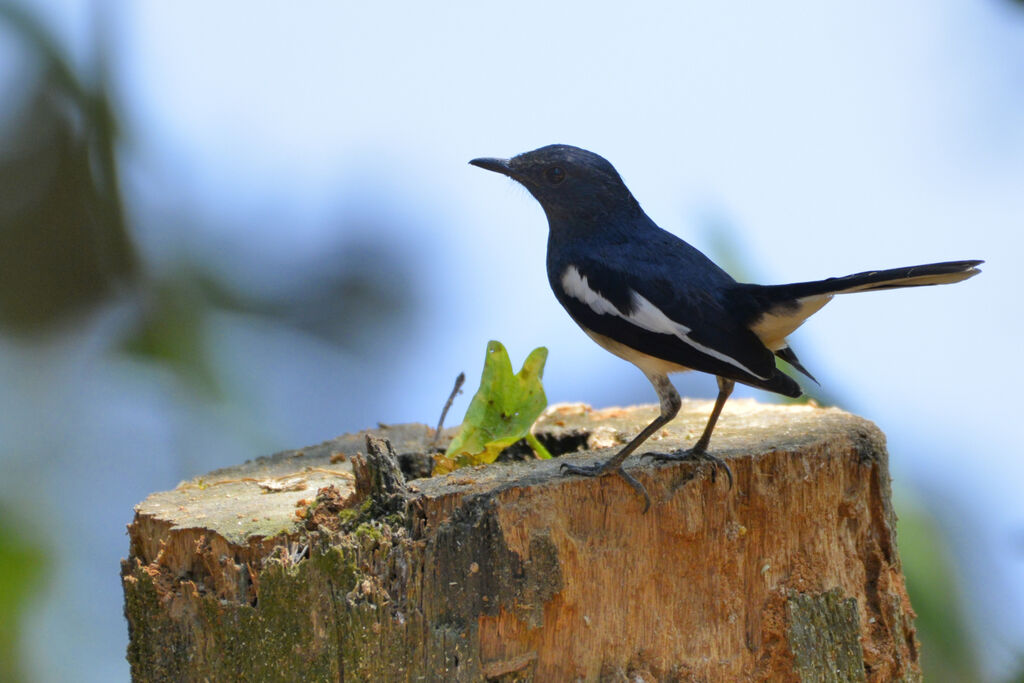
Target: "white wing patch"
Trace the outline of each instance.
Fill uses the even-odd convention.
[[[723,353],[704,345],[689,337],[691,329],[671,319],[654,304],[634,290],[630,290],[634,310],[628,315],[619,310],[613,303],[589,287],[586,276],[581,274],[575,266],[568,266],[564,272],[561,281],[565,293],[589,306],[595,313],[617,316],[640,328],[656,333],[673,335],[703,354],[734,366],[756,378],[763,380],[769,379],[757,374],[738,361]]]
[[[627,317],[632,323],[649,331],[674,335],[681,338],[686,338],[691,329],[672,320],[663,312],[647,299],[635,291],[631,291],[634,311]]]
[[[581,301],[587,305],[598,314],[610,314],[624,317],[615,305],[600,294],[589,287],[586,277],[581,275],[578,269],[574,266],[569,266],[563,274],[561,283],[563,288],[568,295]]]

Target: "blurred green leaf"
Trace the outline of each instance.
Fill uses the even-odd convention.
[[[19,534],[17,522],[0,510],[0,681],[25,681],[25,675],[21,665],[20,650],[20,633],[25,610],[42,585],[46,574],[47,560],[42,550]]]
[[[530,433],[530,428],[548,403],[541,381],[548,351],[542,346],[530,352],[519,373],[514,374],[507,351],[499,341],[489,341],[480,386],[469,405],[462,427],[445,454],[436,457],[435,474],[442,474],[470,465],[492,463],[506,447],[526,437],[537,456],[546,459],[552,457]]]

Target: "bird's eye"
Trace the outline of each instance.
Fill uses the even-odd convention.
[[[564,169],[558,166],[553,166],[546,169],[544,173],[546,180],[553,185],[561,183],[565,179],[566,175]]]

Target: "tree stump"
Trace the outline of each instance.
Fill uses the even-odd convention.
[[[395,475],[393,446],[401,461],[428,450],[433,431],[422,425],[387,426],[214,472],[143,500],[129,528],[130,556],[122,565],[133,679],[141,681],[303,680],[494,681],[628,680],[633,681],[883,681],[920,679],[917,642],[897,551],[884,437],[873,424],[836,409],[769,405],[739,400],[728,403],[713,441],[713,452],[727,459],[736,478],[732,489],[706,465],[628,460],[627,466],[653,496],[651,509],[618,477],[595,479],[559,475],[559,460],[498,463],[405,483]],[[553,406],[538,423],[537,436],[552,450],[577,463],[598,461],[648,423],[656,407],[601,410],[578,406]],[[711,403],[687,400],[679,417],[646,446],[663,452],[687,447],[700,433]]]

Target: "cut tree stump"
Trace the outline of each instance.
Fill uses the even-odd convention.
[[[712,443],[713,452],[727,459],[736,478],[732,489],[706,465],[628,460],[627,466],[653,496],[651,510],[620,477],[593,479],[559,475],[559,460],[498,463],[405,483],[396,473],[391,446],[408,462],[429,448],[433,431],[422,425],[387,426],[215,472],[146,498],[129,527],[130,555],[121,567],[130,637],[128,655],[134,680],[205,681],[244,680],[555,681],[583,680],[638,681],[871,681],[920,680],[918,645],[897,551],[884,437],[873,424],[836,409],[769,405],[739,400],[728,403]],[[538,437],[556,452],[576,463],[594,463],[624,442],[655,416],[654,406],[601,410],[573,405],[550,408],[537,426]],[[711,407],[709,402],[687,400],[679,417],[647,447],[667,452],[693,444]]]

